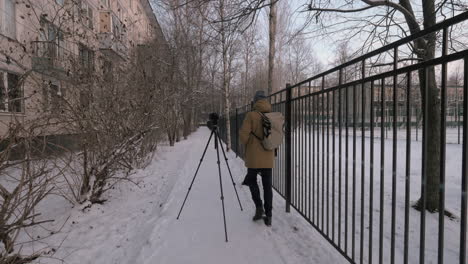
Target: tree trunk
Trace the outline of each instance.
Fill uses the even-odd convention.
[[[221,21],[221,27],[222,47],[222,51],[223,73],[223,80],[224,102],[224,115],[226,119],[226,151],[228,152],[230,151],[231,143],[230,122],[229,117],[230,108],[229,93],[229,85],[228,72],[229,68],[228,66],[229,62],[228,53],[228,44],[226,38],[226,34],[224,24],[224,0],[220,0],[220,9]]]
[[[183,136],[186,141],[192,130],[192,108],[185,110],[184,116]],[[188,107],[182,107],[185,109]]]
[[[434,66],[427,69],[427,84],[424,88],[424,74],[423,69],[419,71],[420,86],[423,105],[428,104],[428,111],[426,123],[427,127],[427,134],[425,136],[428,143],[424,155],[426,155],[427,164],[425,172],[427,181],[426,188],[426,210],[433,212],[439,209],[439,197],[440,155],[441,139],[440,135],[441,121],[440,113],[441,109],[441,102],[439,96],[439,90],[437,86]],[[424,61],[435,58],[435,49],[437,37],[435,33],[425,36],[414,41],[414,52],[418,57]],[[424,28],[428,28],[436,24],[434,0],[421,0],[422,4],[424,20]],[[405,16],[411,35],[420,31],[420,27],[415,21],[409,17]],[[411,13],[414,14],[410,0],[400,0],[400,4]],[[422,199],[420,198],[415,207],[422,210]],[[424,101],[424,95],[427,91],[427,102]]]
[[[168,128],[167,132],[169,143],[169,144],[171,147],[175,145],[174,138],[172,131],[169,129]]]
[[[276,3],[272,4],[271,4],[270,8],[269,21],[269,52],[268,79],[268,95],[272,94],[274,90],[273,87],[274,82],[273,79],[275,62],[274,62],[276,50],[275,48],[276,38],[276,28],[277,20]],[[275,0],[271,0],[272,3]]]
[[[439,208],[439,202],[440,168],[441,140],[441,100],[439,96],[439,91],[436,84],[435,69],[432,67],[427,70],[428,74],[428,80],[427,89],[428,95],[427,97],[428,111],[426,123],[427,129],[426,139],[428,143],[426,153],[427,157],[426,178],[427,176],[426,205],[426,209],[431,212],[437,211]]]
[[[83,178],[80,190],[80,202],[84,202],[87,195],[90,190],[90,176],[88,170],[88,155],[87,144],[86,141],[84,145],[83,143]]]
[[[174,132],[175,136],[175,142],[180,142],[180,129],[178,123],[177,125],[176,123]]]

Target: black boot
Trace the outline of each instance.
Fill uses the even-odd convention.
[[[262,219],[264,212],[263,208],[256,208],[256,212],[253,218],[253,221],[256,221]]]
[[[270,226],[271,226],[272,217],[270,216],[266,216],[262,219],[264,219],[265,225]]]

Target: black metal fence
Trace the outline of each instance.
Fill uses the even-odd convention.
[[[286,119],[284,144],[279,148],[273,175],[274,188],[286,201],[286,211],[293,207],[327,240],[351,263],[466,263],[467,201],[468,127],[467,112],[462,110],[468,108],[468,55],[467,42],[458,49],[449,48],[449,33],[456,28],[466,28],[468,11],[423,31],[371,52],[358,58],[273,94],[269,98],[274,110],[283,113]],[[462,125],[462,144],[449,140],[451,126],[447,126],[447,75],[453,73],[455,69],[462,70],[461,90],[460,103],[457,107],[458,116],[454,127]],[[410,44],[414,41],[434,33],[442,38],[434,59],[423,61],[413,60]],[[426,208],[430,193],[429,168],[434,168],[427,158],[438,156],[438,212],[432,213],[411,208],[417,200],[422,208]],[[251,105],[236,109],[230,116],[230,132],[232,148],[239,156],[243,157],[243,147],[238,141],[238,132],[247,111],[251,110]],[[428,119],[429,113],[438,109],[428,103],[430,74],[435,74],[440,101],[439,123]],[[426,139],[430,128],[440,133],[440,153],[428,153],[431,143]],[[227,140],[225,122],[221,120],[221,136]],[[417,111],[421,112],[422,127],[419,126]]]

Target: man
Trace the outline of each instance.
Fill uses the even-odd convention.
[[[245,165],[248,169],[247,174],[242,184],[249,186],[253,201],[256,207],[256,212],[253,218],[254,222],[263,218],[266,225],[271,227],[273,190],[272,189],[272,169],[274,165],[274,151],[265,150],[261,144],[261,140],[264,136],[261,113],[266,113],[271,112],[272,106],[267,100],[263,91],[257,91],[254,97],[254,111],[247,113],[239,133],[241,143],[245,146]],[[264,206],[261,199],[259,187],[257,183],[257,175],[261,175],[264,194]],[[266,217],[262,217],[265,212]]]

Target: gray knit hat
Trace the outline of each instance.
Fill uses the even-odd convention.
[[[259,100],[268,98],[265,95],[264,91],[260,90],[256,92],[253,100],[254,102],[254,103],[258,101]]]

